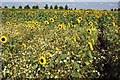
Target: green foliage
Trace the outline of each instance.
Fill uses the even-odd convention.
[[[65,10],[68,10],[68,6],[66,4],[65,6]]]
[[[22,5],[21,7],[20,5],[18,9],[22,9]]]
[[[51,4],[50,9],[53,9],[53,6]]]
[[[119,47],[120,45],[119,39],[120,35],[120,31],[119,24],[117,19],[118,15],[116,12],[107,11],[103,11],[89,10],[87,11],[81,10],[28,10],[22,10],[5,9],[7,10],[3,10],[1,15],[2,17],[2,23],[0,27],[0,46],[1,44],[0,49],[0,56],[4,62],[2,66],[3,67],[2,71],[3,77],[4,79],[11,78],[31,78],[35,79],[38,78],[43,79],[48,78],[46,79],[55,78],[55,79],[59,78],[78,79],[76,78],[83,79],[90,79],[95,78],[108,77],[110,80],[110,76],[115,77],[116,79],[119,70],[118,63],[118,55],[120,51]],[[43,66],[40,62],[39,57],[42,57],[41,56],[45,57],[46,62]],[[1,36],[6,36],[7,38],[7,42],[3,43],[1,39]],[[88,32],[88,28],[92,32],[90,33]],[[93,48],[93,50],[90,49]],[[50,20],[52,19],[53,21]],[[34,8],[35,9],[35,5]]]
[[[44,8],[47,9],[49,8],[47,3]]]
[[[57,10],[58,8],[57,4],[56,6],[55,4],[54,9]]]
[[[26,9],[30,9],[29,5],[27,5],[23,8]]]
[[[15,9],[15,6],[12,6],[12,9]]]
[[[61,6],[59,6],[59,9],[61,10],[65,9]]]

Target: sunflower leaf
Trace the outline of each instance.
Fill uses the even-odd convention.
[[[67,56],[67,54],[61,54],[61,59],[65,59]]]
[[[71,73],[71,76],[74,77],[79,77],[81,75],[79,73],[74,71],[74,72]]]
[[[80,67],[78,63],[77,62],[73,62],[75,63],[73,64],[75,69],[79,69]]]
[[[87,61],[84,63],[87,65],[91,64]]]
[[[93,57],[91,53],[89,53],[89,56],[92,60],[93,58]]]

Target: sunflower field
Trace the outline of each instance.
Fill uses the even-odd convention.
[[[15,79],[24,78],[37,79],[35,78],[42,79],[52,79],[50,78],[59,79],[84,79],[103,78],[101,77],[112,78],[120,78],[118,74],[120,70],[119,69],[118,65],[119,65],[118,59],[119,61],[120,43],[120,26],[119,13],[116,11],[82,10],[29,10],[1,9],[0,12],[1,19],[0,26],[0,58],[2,63],[1,66],[1,71],[2,79]]]

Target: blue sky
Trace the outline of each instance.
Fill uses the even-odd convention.
[[[119,2],[120,0],[0,0],[2,2]]]
[[[118,4],[119,0],[103,0],[105,1],[101,0],[0,0],[1,2],[0,1],[0,6],[5,7],[3,6],[8,6],[10,9],[13,5],[18,8],[19,5],[22,5],[23,7],[27,5],[27,4],[31,6],[29,7],[35,6],[33,5],[38,5],[42,10],[44,8],[45,4],[48,4],[49,6],[52,5],[53,5],[53,6],[57,4],[59,6],[65,6],[66,4],[70,7],[68,8],[73,8],[82,9],[80,8],[85,9],[91,9],[89,8],[96,9],[101,9],[99,10],[103,9],[101,10],[105,9],[108,10],[118,8]],[[59,3],[53,3],[55,2],[61,2]],[[45,3],[42,3],[43,2]],[[61,3],[62,2],[64,3]],[[65,3],[66,2],[68,3]],[[91,3],[92,2],[94,3]]]

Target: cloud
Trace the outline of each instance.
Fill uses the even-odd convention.
[[[68,2],[74,2],[74,0],[68,0]]]
[[[113,4],[108,4],[111,6],[113,6]]]
[[[74,2],[74,0],[0,0],[3,2]]]

